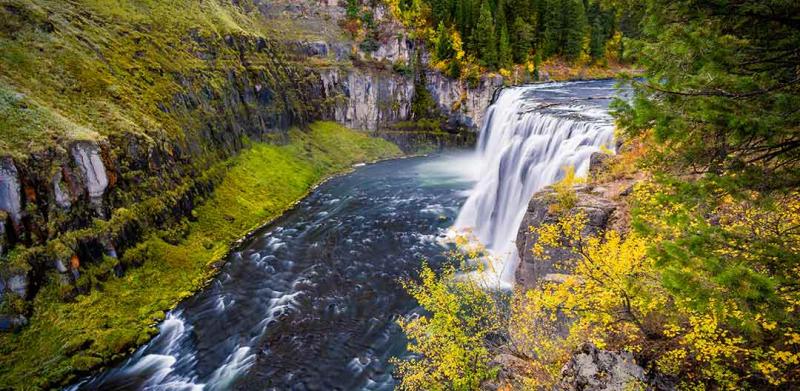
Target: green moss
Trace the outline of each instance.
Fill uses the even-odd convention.
[[[103,275],[102,289],[78,297],[72,302],[61,302],[58,285],[54,283],[45,286],[35,300],[35,311],[28,327],[19,333],[0,336],[0,384],[13,388],[43,388],[60,385],[74,379],[75,374],[93,369],[144,342],[154,333],[153,325],[164,318],[164,312],[203,286],[215,272],[214,265],[219,263],[230,249],[230,244],[248,232],[277,217],[307,193],[311,187],[329,175],[346,170],[356,162],[399,156],[399,149],[388,142],[345,129],[332,122],[313,123],[307,131],[290,130],[288,143],[281,146],[259,143],[254,144],[237,156],[211,169],[222,173],[222,178],[211,197],[194,211],[195,221],[187,223],[185,237],[176,244],[167,243],[155,233],[124,255],[123,263],[142,265],[131,269],[121,279],[107,273],[110,263],[104,262],[83,272],[97,281],[97,275]]]

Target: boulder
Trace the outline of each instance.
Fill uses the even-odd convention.
[[[67,209],[71,206],[72,202],[70,194],[69,189],[63,182],[63,175],[61,170],[58,170],[52,181],[53,191],[55,201],[58,206],[64,209]]]
[[[26,274],[16,274],[7,278],[5,285],[6,285],[6,290],[10,292],[15,294],[21,298],[25,299],[28,295],[29,282],[28,278]]]
[[[0,332],[12,332],[17,331],[26,325],[27,325],[28,321],[26,317],[22,315],[0,315]]]
[[[589,178],[595,178],[601,173],[608,169],[607,165],[610,160],[613,156],[612,154],[601,152],[594,152],[590,157]]]
[[[628,352],[615,352],[597,349],[593,344],[584,344],[571,358],[563,368],[561,372],[561,380],[555,389],[567,391],[577,390],[586,391],[623,391],[635,389],[655,389],[647,385],[647,378],[645,370],[637,364],[632,354]]]
[[[525,377],[530,376],[530,365],[526,360],[509,353],[505,352],[495,356],[489,364],[490,367],[496,367],[498,371],[496,378],[485,382],[481,385],[481,390],[486,391],[498,391],[503,390],[516,389],[523,384]]]

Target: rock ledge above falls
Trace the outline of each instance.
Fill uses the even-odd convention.
[[[656,390],[671,390],[675,388],[671,379],[642,367],[631,352],[603,350],[587,343],[576,350],[561,370],[560,379],[553,389],[560,391],[621,391],[633,389]],[[554,264],[575,257],[571,250],[559,248],[547,248],[550,259],[537,258],[531,250],[538,239],[529,228],[557,222],[560,214],[552,207],[558,203],[555,190],[549,187],[533,195],[530,201],[516,238],[516,243],[520,259],[515,276],[516,285],[523,290],[535,288],[543,281],[557,281],[563,271],[555,271]],[[628,198],[638,178],[627,178],[572,187],[578,200],[569,213],[583,212],[587,217],[587,224],[582,233],[583,236],[597,235],[608,229],[614,229],[623,233],[628,231]],[[516,379],[524,374],[529,365],[525,360],[509,354],[499,354],[494,360],[500,367],[499,381],[514,385]],[[592,156],[590,176],[596,178],[606,170],[607,156],[599,153]]]
[[[553,265],[572,256],[570,251],[558,248],[550,250],[550,259],[543,259],[535,256],[531,250],[537,239],[536,235],[530,232],[530,227],[538,227],[544,224],[554,223],[558,221],[558,214],[554,212],[552,207],[557,203],[554,190],[550,187],[533,195],[517,235],[516,243],[520,260],[515,275],[516,285],[525,290],[535,287],[538,282],[548,278],[555,273]],[[573,188],[578,199],[576,205],[570,212],[584,212],[587,217],[587,224],[582,235],[593,235],[605,230],[614,216],[614,212],[618,209],[619,202],[601,193],[595,192],[593,187],[581,185]]]

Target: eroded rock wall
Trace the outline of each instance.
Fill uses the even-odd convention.
[[[544,259],[533,254],[532,249],[538,238],[536,234],[531,232],[530,227],[539,227],[545,224],[552,224],[557,222],[560,215],[554,207],[558,204],[555,191],[551,188],[547,188],[532,197],[518,232],[516,242],[520,260],[515,274],[516,284],[524,290],[536,287],[542,280],[558,280],[558,274],[553,265],[574,258],[575,254],[567,249],[559,248],[547,248],[550,258]],[[593,187],[582,185],[573,188],[577,197],[576,205],[568,213],[584,213],[587,218],[587,225],[581,233],[586,236],[594,235],[605,230],[619,203],[595,191]]]
[[[301,0],[289,3],[275,2],[261,11],[270,18],[281,21],[288,14],[293,19],[324,26],[315,37],[297,40],[290,39],[285,41],[289,58],[302,62],[319,63],[308,67],[318,74],[329,102],[333,103],[333,108],[328,117],[346,126],[356,129],[375,131],[393,123],[411,120],[411,102],[415,92],[413,68],[418,52],[423,67],[428,67],[429,58],[428,51],[411,38],[400,22],[396,20],[383,3],[372,7],[376,27],[374,47],[369,50],[339,35],[335,36],[324,32],[344,19],[345,14],[341,6]],[[472,86],[461,80],[452,79],[437,71],[428,69],[426,73],[427,87],[438,107],[441,115],[446,121],[445,126],[452,131],[459,130],[478,131],[483,122],[483,115],[491,100],[495,90],[503,85],[503,78],[498,75],[485,76]]]

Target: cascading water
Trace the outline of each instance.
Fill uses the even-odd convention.
[[[608,95],[612,90],[611,81],[598,86],[596,81],[584,83],[570,83],[568,92],[561,89],[565,84],[557,83],[504,89],[488,110],[485,123],[480,134],[476,153],[481,165],[478,181],[456,220],[454,227],[457,232],[466,232],[489,250],[488,266],[481,279],[485,282],[509,288],[513,283],[518,256],[514,240],[530,200],[535,192],[562,179],[568,167],[573,167],[577,176],[586,176],[591,155],[604,149],[613,150],[614,127],[606,109],[610,97],[595,95],[600,91]]]

